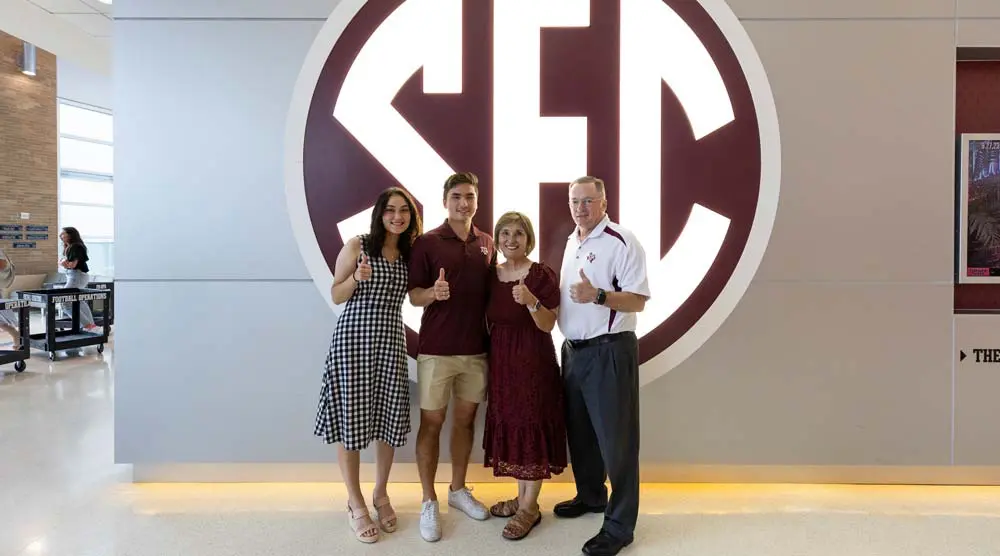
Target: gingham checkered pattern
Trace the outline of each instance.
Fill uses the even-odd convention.
[[[341,442],[346,450],[364,450],[374,440],[380,440],[394,447],[403,446],[411,429],[409,386],[405,332],[401,309],[406,294],[408,273],[406,263],[401,260],[391,263],[380,256],[368,258],[373,269],[370,281],[359,283],[339,318],[327,357],[314,433],[330,444]],[[364,234],[361,239],[363,246],[367,247],[368,237]]]

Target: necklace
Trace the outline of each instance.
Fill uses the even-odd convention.
[[[509,272],[510,277],[515,280],[519,280],[522,276],[522,272],[526,274],[527,269],[529,269],[531,265],[531,261],[527,261],[527,264],[521,269],[517,268],[516,264],[512,263]]]
[[[383,258],[391,264],[396,262],[401,254],[401,252],[397,249],[391,249],[387,247],[383,247],[382,252]]]

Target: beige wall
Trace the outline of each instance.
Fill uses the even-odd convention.
[[[22,49],[22,40],[0,32],[0,224],[36,224],[49,226],[48,241],[36,241],[36,249],[12,249],[12,241],[0,240],[0,245],[13,261],[19,274],[43,274],[56,270],[58,234],[58,165],[57,150],[56,57],[49,53],[37,48],[37,75],[32,78],[21,73],[18,62]],[[21,220],[20,215],[23,211],[30,214],[30,220]]]
[[[905,2],[867,0],[863,2],[733,2],[761,56],[775,94],[783,145],[783,174],[781,199],[771,244],[756,279],[729,321],[693,357],[642,392],[643,424],[660,424],[643,435],[643,460],[657,463],[801,466],[951,465],[952,417],[953,98],[955,63],[954,3],[950,0]]]
[[[991,0],[958,0],[958,12],[957,31],[959,46],[982,46],[993,47],[1000,46],[1000,2],[995,2]]]
[[[993,469],[970,480],[995,481],[1000,474],[1000,451],[955,449],[956,425],[963,443],[995,442],[997,422],[977,420],[955,395],[957,353],[953,346],[954,94],[956,47],[1000,41],[999,1],[943,0],[730,0],[762,59],[775,95],[783,149],[781,197],[770,247],[748,292],[721,330],[689,359],[641,390],[644,480],[677,479],[831,480],[839,475],[810,470],[851,469],[845,480],[921,481],[948,476],[959,482],[973,476],[947,473],[967,464]],[[173,464],[248,464],[213,477],[290,479],[301,464],[317,464],[317,475],[334,476],[334,451],[310,436],[317,389],[333,323],[299,259],[285,259],[298,248],[288,233],[282,190],[284,125],[298,65],[335,2],[290,1],[286,9],[265,1],[213,4],[160,1],[124,3],[116,25],[116,108],[120,117],[121,267],[118,362],[129,371],[116,377],[117,460],[155,470],[145,477],[193,478],[201,471]],[[163,264],[162,252],[147,248],[160,232],[148,220],[181,209],[188,225],[176,231],[196,237],[182,253],[191,264]],[[182,334],[201,356],[182,365],[159,356]],[[195,323],[156,320],[182,302],[205,310]],[[232,243],[231,236],[251,221],[266,245]],[[398,477],[414,479],[412,443],[398,453]],[[234,265],[262,251],[282,262],[234,271]],[[260,299],[282,300],[268,306],[269,319],[259,318]],[[247,344],[248,333],[270,341]],[[474,477],[487,475],[474,463]]]

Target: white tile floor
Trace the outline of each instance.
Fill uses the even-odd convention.
[[[84,356],[51,363],[41,354],[30,360],[27,372],[15,375],[9,365],[0,368],[0,554],[0,556],[56,555],[61,556],[190,556],[325,555],[357,553],[416,556],[423,554],[474,554],[478,556],[529,554],[579,554],[580,545],[600,527],[599,515],[564,522],[551,516],[551,505],[572,493],[568,485],[548,485],[543,493],[544,521],[527,539],[516,544],[500,538],[503,520],[475,522],[444,509],[444,539],[434,545],[421,541],[418,532],[419,490],[412,485],[392,485],[390,492],[400,514],[401,530],[368,547],[360,544],[348,533],[343,489],[333,484],[201,485],[133,485],[128,468],[112,464],[113,348],[100,357],[92,349]],[[847,555],[962,556],[1000,554],[1000,488],[793,486],[645,485],[637,542],[622,555],[843,556]],[[511,494],[510,485],[477,485],[476,494],[489,503]]]

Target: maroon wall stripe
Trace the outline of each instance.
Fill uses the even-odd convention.
[[[971,133],[1000,133],[1000,105],[997,101],[1000,96],[1000,62],[994,61],[958,62],[956,77],[956,134]],[[984,310],[1000,310],[1000,284],[956,284],[954,290],[954,308],[956,312],[966,312]]]

